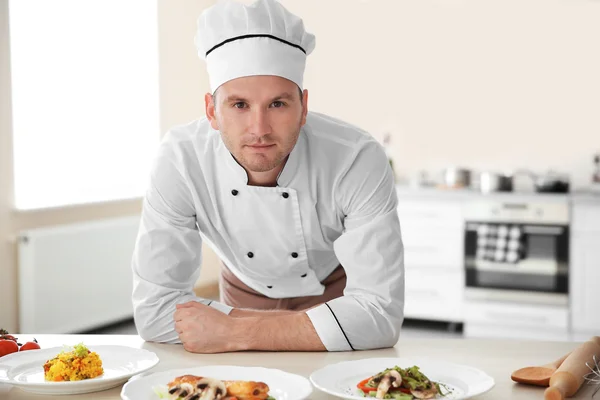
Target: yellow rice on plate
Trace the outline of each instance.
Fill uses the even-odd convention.
[[[103,374],[102,362],[99,356],[96,352],[92,352],[81,343],[73,347],[71,351],[64,350],[55,357],[44,364],[44,376],[46,381],[58,382],[67,381],[75,381],[94,378]]]

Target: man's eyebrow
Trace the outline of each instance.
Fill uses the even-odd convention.
[[[226,103],[235,102],[243,102],[248,103],[248,100],[247,100],[243,98],[238,95],[229,95],[225,100]]]
[[[291,100],[295,99],[294,98],[290,93],[285,92],[281,94],[272,99],[272,101],[276,101],[284,99]]]
[[[243,102],[248,103],[250,102],[246,99],[238,95],[233,94],[225,98],[225,102],[227,103],[238,102]],[[286,92],[285,92],[278,95],[271,100],[271,102],[277,101],[280,100],[294,100],[294,98],[290,93]]]

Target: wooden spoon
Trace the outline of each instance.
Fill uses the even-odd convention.
[[[514,382],[539,386],[548,387],[552,374],[559,368],[562,363],[571,353],[568,353],[556,361],[540,366],[527,367],[516,370],[512,373],[511,378]]]

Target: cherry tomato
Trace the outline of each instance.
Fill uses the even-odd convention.
[[[357,384],[357,387],[365,393],[367,393],[373,391],[377,391],[377,387],[372,387],[366,386],[367,382],[371,379],[367,378]],[[410,390],[402,387],[401,388],[397,388],[391,387],[388,392],[400,391],[401,392],[410,394]]]
[[[18,351],[18,345],[15,341],[11,340],[0,340],[0,357],[13,353]]]
[[[16,342],[18,341],[17,338],[12,335],[8,334],[3,334],[1,335],[0,336],[0,340],[11,340]]]
[[[36,339],[35,338],[33,342],[27,342],[20,347],[19,351],[24,351],[31,350],[40,349],[40,347]]]
[[[363,391],[363,392],[367,393],[371,391],[375,391],[378,389],[375,387],[370,387],[366,386],[366,385],[370,378],[368,378],[358,383],[357,387]]]

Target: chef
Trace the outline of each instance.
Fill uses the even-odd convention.
[[[274,0],[259,0],[250,5],[224,0],[204,11],[198,21],[196,45],[207,66],[211,92],[205,95],[205,117],[170,130],[162,141],[151,174],[132,263],[134,320],[140,336],[150,342],[181,343],[189,352],[210,353],[245,350],[288,351],[343,351],[391,347],[397,342],[404,315],[404,279],[403,250],[392,169],[380,144],[365,132],[343,121],[308,111],[308,93],[302,84],[306,58],[315,48],[315,37],[305,30],[303,21]],[[220,302],[196,297],[192,288],[199,277],[202,240],[221,258]],[[336,101],[345,101],[345,93]]]

